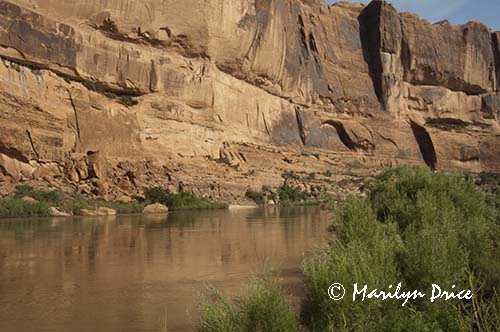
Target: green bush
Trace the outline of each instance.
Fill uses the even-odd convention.
[[[135,106],[139,102],[132,97],[132,96],[124,94],[117,94],[106,84],[98,81],[84,80],[81,83],[88,89],[94,91],[103,95],[111,99],[114,99],[118,102],[127,107]]]
[[[130,107],[138,105],[139,103],[138,101],[130,96],[124,95],[126,96],[120,96],[116,97],[118,102],[127,107]]]
[[[286,180],[290,179],[297,180],[301,178],[294,172],[292,171],[287,171],[282,174],[282,178]]]
[[[339,208],[336,222],[332,228],[336,237],[327,253],[306,263],[304,267],[306,299],[302,314],[304,322],[311,331],[468,331],[472,330],[495,331],[495,325],[499,319],[498,293],[500,282],[499,226],[496,222],[493,208],[488,205],[486,197],[473,183],[460,177],[434,173],[422,168],[402,167],[385,171],[368,186],[368,199],[351,199]],[[373,300],[369,302],[331,301],[325,296],[325,291],[332,282],[367,284],[372,288],[393,286],[401,281],[406,290],[419,289],[430,295],[433,282],[449,290],[455,284],[457,289],[475,288],[475,303],[454,301],[431,303],[427,300],[416,300],[402,308],[398,302]]]
[[[211,294],[202,302],[200,310],[201,316],[198,331],[201,332],[300,332],[300,326],[292,311],[284,299],[281,289],[270,279],[256,280],[251,286],[247,294],[232,301],[229,300],[216,290],[212,290]]]
[[[162,188],[158,187],[153,187],[151,188],[147,188],[144,190],[144,194],[145,198],[148,203],[157,203],[164,204],[168,201],[169,196],[166,191]]]
[[[356,283],[363,285],[367,284],[374,288],[397,284],[399,279],[399,272],[396,264],[398,255],[402,249],[402,244],[394,224],[383,225],[377,221],[368,201],[363,199],[351,199],[338,212],[337,222],[332,229],[337,236],[331,243],[331,249],[321,256],[306,262],[303,267],[306,298],[302,312],[302,317],[305,324],[312,331],[331,331],[335,330],[346,331],[377,331],[380,324],[384,319],[384,313],[394,312],[395,306],[383,305],[375,302],[354,302],[350,300],[334,302],[328,297],[326,291],[332,283],[337,282],[347,286]]]
[[[249,189],[245,194],[245,197],[250,200],[254,202],[259,205],[263,205],[265,202],[265,198],[263,193],[261,192],[254,191]]]
[[[31,197],[39,201],[55,204],[59,203],[62,199],[62,195],[59,191],[53,190],[52,191],[36,190],[32,187],[26,185],[16,186],[15,198],[22,198],[26,196]]]
[[[198,197],[191,193],[183,192],[175,194],[169,194],[161,188],[157,187],[153,188],[148,188],[143,191],[147,202],[150,203],[159,203],[165,205],[172,210],[187,210],[210,209],[227,209],[228,205],[225,203],[212,201],[208,199]]]
[[[65,201],[61,207],[61,209],[65,211],[74,215],[79,215],[81,209],[88,209],[92,210],[97,208],[104,207],[116,210],[118,215],[129,214],[137,214],[142,213],[145,205],[136,201],[128,203],[118,202],[109,202],[97,200],[88,200],[84,198],[79,198],[74,200],[69,201]]]
[[[35,217],[42,217],[50,215],[49,208],[48,204],[43,202],[33,203],[26,202],[20,199],[16,198],[6,198],[4,199],[0,199],[0,217],[3,218]]]
[[[306,201],[309,197],[308,193],[303,192],[298,188],[287,185],[283,185],[278,188],[278,195],[281,203],[284,205],[296,203],[303,201]]]
[[[369,196],[374,210],[381,222],[396,222],[408,249],[406,255],[412,264],[418,264],[410,257],[417,255],[426,256],[425,250],[437,251],[440,255],[433,255],[432,259],[456,265],[448,266],[449,271],[441,269],[439,273],[430,273],[428,277],[452,278],[449,281],[458,281],[453,276],[452,271],[460,266],[470,269],[488,284],[489,289],[492,285],[500,285],[500,257],[498,251],[490,249],[498,247],[500,239],[499,227],[495,220],[495,209],[489,204],[484,193],[473,183],[460,176],[453,176],[442,173],[435,174],[423,168],[402,167],[397,169],[384,171],[369,187]],[[428,261],[426,265],[410,273],[421,273],[421,275],[412,277],[411,281],[423,280],[425,273],[429,273],[439,261]],[[459,263],[452,257],[452,253],[458,256],[466,254]]]
[[[228,209],[228,204],[220,202],[215,202],[204,198],[200,198],[195,195],[191,193],[181,192],[181,193],[169,195],[169,199],[167,200],[166,205],[171,209],[175,210],[204,209]]]
[[[99,200],[90,200],[80,195],[76,194],[69,196],[65,196],[62,192],[55,190],[50,191],[42,190],[37,190],[28,185],[16,186],[16,193],[15,198],[19,199],[26,196],[32,197],[40,202],[41,206],[53,206],[62,211],[75,215],[79,215],[81,209],[95,209],[99,207],[108,207],[116,210],[118,214],[130,214],[141,213],[145,205],[138,202],[125,203],[119,202],[107,202]],[[17,213],[12,212],[11,215],[19,214],[19,216],[45,216],[49,214],[43,209],[38,209],[36,205],[31,206],[24,204],[19,204],[15,205],[20,209]],[[38,210],[41,214],[36,214]],[[28,215],[26,211],[30,211]]]

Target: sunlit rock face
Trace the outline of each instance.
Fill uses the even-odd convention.
[[[18,180],[29,179],[41,165],[54,162],[65,177],[69,155],[79,159],[97,151],[110,160],[151,160],[168,165],[174,162],[186,163],[188,157],[207,156],[217,159],[229,149],[239,165],[248,162],[264,170],[266,162],[259,157],[258,148],[249,161],[237,151],[241,144],[275,151],[321,152],[337,157],[346,164],[358,159],[373,168],[409,162],[425,164],[433,168],[478,171],[500,171],[499,120],[500,36],[476,21],[458,27],[443,21],[433,25],[411,14],[400,14],[386,1],[373,1],[367,6],[345,2],[329,5],[321,0],[189,0],[141,1],[119,0],[14,0],[0,2],[0,99],[0,170],[3,175]]]

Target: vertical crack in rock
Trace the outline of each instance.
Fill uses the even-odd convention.
[[[77,134],[78,142],[81,142],[80,131],[78,115],[77,109],[75,104],[70,90],[68,88],[67,90],[69,97],[70,102],[74,112],[75,118],[75,123]]]
[[[295,109],[297,123],[301,140],[304,146],[306,145],[306,135],[303,121],[300,108],[299,106],[296,106]]]
[[[407,39],[408,37],[404,34],[403,33],[402,40],[401,53],[400,55],[401,63],[403,67],[404,78],[405,82],[411,80],[407,77],[410,70],[411,52],[409,44]]]
[[[263,112],[262,114],[263,122],[267,133],[271,138],[271,133],[268,126],[265,115]]]
[[[301,42],[303,54],[304,58],[307,59],[309,58],[309,53],[307,39],[305,31],[305,27],[303,19],[301,15],[298,16],[299,30],[299,34]]]
[[[34,142],[32,138],[31,131],[30,133],[29,129],[26,129],[27,136],[30,143],[32,149],[36,157],[37,162],[38,161],[40,160],[40,156],[35,146]]]
[[[149,83],[149,88],[150,92],[155,92],[157,91],[158,77],[156,68],[154,60],[151,60],[150,76]]]
[[[246,118],[246,123],[248,131],[251,132],[251,129],[249,121],[249,114],[247,113],[245,114]]]
[[[310,32],[309,35],[309,47],[311,51],[313,54],[314,59],[317,69],[319,75],[321,76],[323,74],[322,70],[323,71],[322,65],[320,60],[317,46],[315,38],[312,32]]]
[[[493,51],[496,69],[496,81],[497,79],[496,87],[496,91],[500,91],[500,32],[495,32],[497,33],[493,33],[492,39],[493,43]]]
[[[436,170],[437,166],[437,157],[434,145],[431,137],[427,130],[413,121],[409,121],[415,138],[418,144],[423,158],[425,162],[432,170]]]

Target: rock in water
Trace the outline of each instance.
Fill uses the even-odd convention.
[[[143,211],[144,214],[165,214],[169,212],[168,207],[165,206],[157,203],[158,204],[152,204],[145,207]]]
[[[49,210],[51,216],[56,217],[70,217],[71,215],[67,213],[60,211],[56,208],[54,207],[50,207]]]
[[[116,216],[117,214],[116,210],[109,208],[102,207],[95,210],[81,209],[80,211],[80,215],[83,216],[90,216],[94,217],[99,216]]]

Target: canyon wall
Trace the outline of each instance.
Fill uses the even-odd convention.
[[[81,191],[112,195],[112,199],[150,182],[159,181],[158,174],[168,183],[200,183],[202,177],[212,192],[223,182],[273,182],[266,173],[279,173],[291,168],[299,171],[335,169],[361,171],[406,163],[426,164],[433,169],[500,172],[500,34],[476,21],[458,27],[445,21],[431,24],[410,13],[399,13],[387,2],[374,0],[368,6],[344,2],[328,5],[322,0],[141,0],[68,0],[63,2],[50,0],[0,0],[0,184],[40,179],[62,182],[64,178]],[[151,177],[138,179],[150,171]]]

